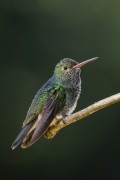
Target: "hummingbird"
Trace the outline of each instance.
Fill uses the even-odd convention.
[[[90,59],[89,59],[80,63],[76,61],[69,58],[65,58],[60,61],[55,67],[54,72],[52,76],[39,90],[35,96],[29,108],[25,119],[23,123],[22,128],[20,132],[11,147],[13,151],[20,143],[22,148],[27,148],[36,142],[54,122],[59,121],[66,116],[68,116],[75,110],[81,91],[81,80],[80,75],[81,71],[81,67],[97,59],[99,57],[95,57]]]

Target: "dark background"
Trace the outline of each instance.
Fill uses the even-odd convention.
[[[54,139],[48,141],[43,137],[28,149],[21,149],[20,147],[13,151],[10,148],[13,141],[16,137],[20,130],[30,103],[37,91],[48,78],[52,75],[55,66],[63,57],[69,57],[78,61],[82,61],[99,55],[100,59],[88,65],[82,69],[82,93],[76,111],[86,107],[91,104],[111,95],[119,92],[120,88],[120,0],[114,0],[60,0],[54,1],[52,0],[0,0],[0,97],[0,113],[1,117],[0,124],[0,174],[10,178],[21,177],[21,179],[27,178],[32,179],[52,179],[76,178],[85,179],[111,179],[120,180],[120,104],[115,104],[61,130]]]

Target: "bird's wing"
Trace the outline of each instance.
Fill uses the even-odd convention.
[[[54,82],[54,74],[40,89],[37,93],[33,100],[29,109],[26,116],[25,120],[24,120],[22,129],[17,137],[13,143],[11,147],[13,149],[15,149],[23,140],[28,132],[29,132],[33,125],[36,121],[38,118],[38,116],[40,112],[42,104],[41,105],[40,107],[39,105],[39,101],[40,101],[43,94],[43,93],[48,91],[55,86],[53,84],[52,82]]]
[[[24,130],[27,126],[29,128],[26,131],[22,130],[24,134],[23,136],[21,132],[18,136],[17,139],[19,139],[19,142],[16,143],[16,139],[12,145],[13,149],[16,148],[22,141],[22,147],[24,148],[28,147],[37,141],[42,134],[43,134],[50,124],[55,117],[63,108],[65,104],[66,98],[65,90],[63,88],[59,87],[55,87],[53,88],[52,88],[46,92],[47,94],[46,99],[44,102],[44,103],[41,115],[38,114],[35,119],[35,116],[34,115],[31,121],[26,123],[23,128]],[[23,137],[20,140],[19,136]],[[32,126],[30,125],[31,123],[32,125]],[[16,145],[17,143],[17,146]]]

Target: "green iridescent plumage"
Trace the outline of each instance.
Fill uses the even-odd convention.
[[[33,100],[23,123],[22,129],[12,145],[12,149],[14,149],[21,143],[22,143],[21,147],[26,148],[30,146],[38,140],[41,136],[54,121],[59,120],[58,118],[59,116],[63,117],[71,114],[75,108],[80,94],[81,88],[80,71],[80,67],[89,62],[93,61],[93,59],[84,62],[79,64],[75,61],[71,59],[67,58],[66,58],[62,60],[56,65],[55,70],[53,75],[40,89]]]

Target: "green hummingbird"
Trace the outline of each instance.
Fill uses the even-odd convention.
[[[34,143],[40,138],[42,134],[44,134],[48,127],[55,122],[58,121],[66,116],[69,116],[75,109],[80,95],[81,89],[81,79],[80,77],[81,67],[88,63],[93,61],[97,59],[99,57],[95,57],[88,60],[79,63],[76,61],[69,58],[65,58],[60,61],[55,67],[54,73],[52,77],[42,86],[35,96],[28,111],[21,130],[19,134],[13,143],[11,147],[13,149],[15,149],[21,142],[21,147],[26,148],[30,146]]]

